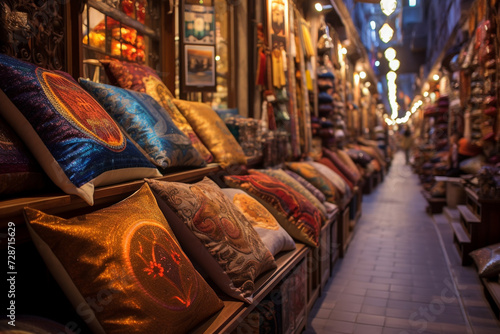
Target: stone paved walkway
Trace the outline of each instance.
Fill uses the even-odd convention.
[[[482,293],[480,282],[473,267],[461,267],[456,250],[452,248],[452,231],[443,216],[428,216],[425,210],[426,202],[420,192],[421,188],[418,178],[404,162],[403,153],[397,152],[390,170],[383,183],[379,185],[373,193],[363,197],[362,217],[356,226],[355,234],[345,257],[335,264],[333,275],[309,316],[308,326],[304,333],[359,333],[363,334],[380,333],[402,334],[415,333],[500,333],[500,327]]]

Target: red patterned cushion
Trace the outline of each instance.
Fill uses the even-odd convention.
[[[226,176],[225,181],[230,187],[242,189],[251,195],[264,205],[276,218],[282,226],[292,237],[301,242],[305,243],[314,247],[318,246],[321,223],[321,212],[302,195],[290,187],[275,178],[255,171],[253,175],[231,176]]]

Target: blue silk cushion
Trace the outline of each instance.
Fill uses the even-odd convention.
[[[193,146],[190,140],[174,123],[166,111],[148,94],[99,83],[80,78],[78,83],[101,104],[108,113],[148,155],[156,165],[162,168],[177,166],[205,166],[205,161]]]
[[[95,186],[117,183],[129,180],[161,176],[158,170],[122,132],[119,127],[100,105],[80,86],[66,76],[5,55],[0,56],[0,113],[23,140],[52,181],[66,193],[78,195],[92,206]]]

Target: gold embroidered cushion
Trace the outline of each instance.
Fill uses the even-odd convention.
[[[251,303],[255,287],[255,279],[261,274],[276,267],[274,258],[248,220],[213,181],[205,177],[202,181],[192,184],[147,180],[159,202],[160,207],[171,224],[172,228],[184,247],[186,252],[224,292],[233,297]]]
[[[245,215],[261,238],[263,242],[273,255],[274,256],[282,251],[294,250],[296,247],[295,243],[288,233],[282,228],[275,218],[265,207],[252,197],[245,192],[239,189],[226,188],[221,190],[232,200],[233,204]]]
[[[25,208],[25,215],[33,241],[50,270],[74,306],[95,333],[182,333],[190,330],[222,308],[223,303],[195,269],[183,251],[164,216],[158,207],[149,186],[145,184],[135,193],[126,199],[112,206],[84,215],[68,219],[52,216],[31,208]],[[88,303],[98,296],[98,311],[93,311]]]
[[[243,150],[240,145],[231,133],[223,121],[211,107],[203,103],[180,100],[174,100],[175,104],[193,128],[202,141],[214,156],[216,162],[220,163],[224,167],[235,164],[246,164],[246,157]]]

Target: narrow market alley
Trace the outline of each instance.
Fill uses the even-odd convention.
[[[457,251],[453,249],[451,229],[443,214],[429,216],[425,209],[427,203],[421,194],[418,178],[404,162],[404,155],[400,151],[394,158],[392,166],[383,183],[371,194],[363,198],[362,215],[353,240],[345,257],[337,262],[332,276],[322,296],[316,303],[309,317],[309,325],[305,333],[391,333],[395,334],[418,333],[500,333],[500,327],[483,296],[482,287],[473,266],[461,267]]]

